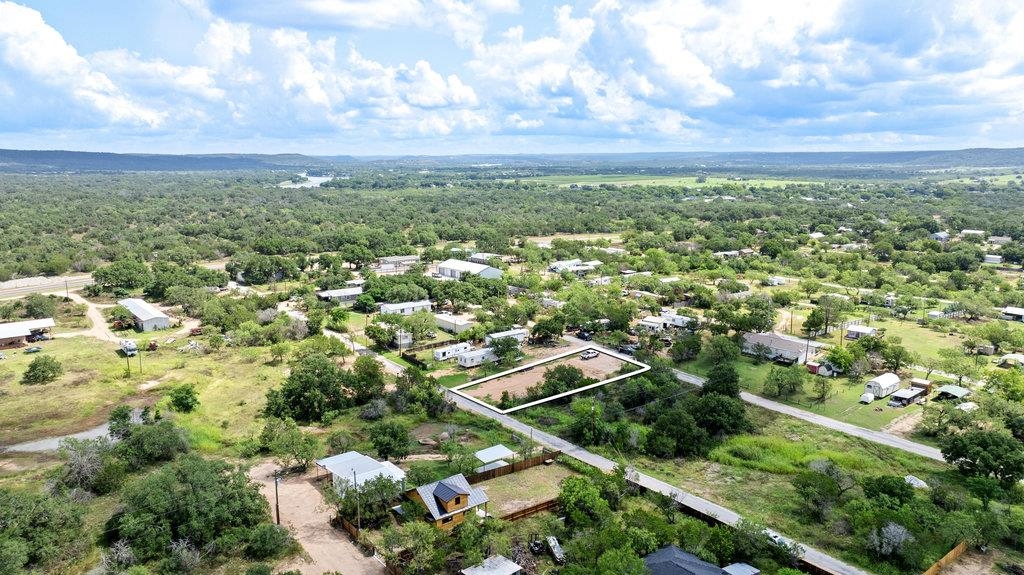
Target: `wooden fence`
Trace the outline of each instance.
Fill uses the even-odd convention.
[[[506,475],[519,472],[555,459],[563,453],[560,451],[546,451],[538,455],[504,466],[466,476],[468,483],[474,484]]]
[[[924,572],[923,575],[936,575],[945,567],[953,562],[968,550],[968,546],[966,542],[961,542],[942,558],[935,563]]]
[[[558,504],[557,499],[553,499],[544,501],[526,508],[517,510],[500,517],[501,520],[510,521],[515,521],[521,519],[555,508]]]

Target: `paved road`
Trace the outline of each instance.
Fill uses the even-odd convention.
[[[0,299],[5,299],[22,297],[36,293],[58,293],[76,290],[95,283],[91,274],[80,273],[49,277],[41,276],[22,278],[0,282]],[[228,259],[217,260],[197,263],[198,265],[209,269],[224,270]]]
[[[44,277],[30,277],[0,282],[0,299],[16,298],[38,293],[56,293],[79,289],[95,282],[90,274],[74,274],[66,276]]]
[[[586,450],[566,440],[534,428],[509,416],[501,414],[487,407],[452,393],[446,394],[459,408],[473,412],[496,421],[505,427],[530,438],[534,441],[607,472],[611,472],[618,463]],[[680,504],[706,516],[714,517],[726,524],[735,525],[741,520],[741,516],[733,511],[629,467],[628,472],[631,479],[645,488],[671,497]],[[845,563],[811,547],[801,545],[804,551],[802,557],[805,562],[839,575],[868,575],[866,572]]]

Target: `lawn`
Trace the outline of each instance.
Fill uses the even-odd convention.
[[[488,511],[493,515],[500,516],[556,498],[559,494],[561,482],[564,478],[578,474],[563,465],[553,464],[551,465],[540,465],[518,472],[479,483],[474,486],[483,489],[489,497]]]
[[[919,325],[913,319],[901,320],[893,318],[881,318],[871,323],[871,327],[884,328],[886,338],[898,337],[902,339],[902,344],[911,351],[918,354],[922,360],[939,358],[938,351],[944,348],[959,348],[962,344],[963,338],[958,335],[951,335],[945,332],[936,331],[927,327]]]
[[[761,387],[773,365],[769,363],[757,364],[750,358],[743,356],[735,364],[741,380],[741,389],[778,402],[800,408],[813,413],[870,429],[880,430],[898,417],[921,410],[920,406],[912,406],[904,408],[894,408],[886,406],[886,401],[880,400],[868,405],[859,403],[859,398],[863,391],[863,385],[850,385],[848,378],[842,377],[832,378],[832,392],[826,400],[820,401],[813,397],[813,379],[809,379],[803,391],[788,397],[779,397],[764,394]],[[683,370],[705,377],[711,366],[704,358],[680,365]]]
[[[198,447],[203,450],[215,449],[245,436],[254,430],[266,390],[284,379],[285,366],[268,364],[271,355],[263,348],[226,349],[207,355],[179,353],[174,345],[167,345],[154,352],[143,352],[140,373],[138,357],[130,360],[131,376],[127,374],[128,361],[117,353],[114,345],[84,337],[71,337],[42,342],[43,354],[55,357],[63,365],[64,373],[56,382],[33,386],[21,385],[20,379],[34,355],[7,351],[8,359],[0,361],[0,393],[3,397],[4,409],[0,411],[0,445],[81,431],[104,422],[113,408],[120,404],[153,405],[173,384],[193,383],[199,392],[200,406],[194,413],[178,415],[180,422],[193,433]]]

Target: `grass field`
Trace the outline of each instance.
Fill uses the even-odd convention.
[[[698,183],[697,176],[646,176],[635,174],[600,174],[596,175],[543,176],[534,178],[524,178],[524,181],[544,182],[566,186],[573,184],[586,185],[612,184],[626,186],[632,185],[655,186],[659,185],[668,186],[705,187],[728,184],[762,187],[781,187],[792,184],[803,184],[814,183],[808,181],[758,178],[737,180],[732,178],[714,177],[707,177],[706,181]]]
[[[104,422],[113,408],[122,403],[137,405],[159,405],[161,395],[176,384],[189,383],[196,385],[201,404],[195,412],[178,416],[181,423],[192,432],[200,449],[209,451],[253,432],[266,390],[280,382],[285,375],[285,366],[269,364],[270,354],[262,348],[229,349],[207,355],[181,354],[172,344],[142,355],[142,373],[137,358],[131,359],[131,376],[126,374],[126,360],[115,351],[114,345],[81,336],[43,342],[43,354],[51,355],[62,363],[65,373],[54,383],[32,386],[21,385],[20,379],[34,355],[7,352],[8,359],[0,361],[0,392],[4,406],[0,413],[0,445],[82,431]],[[139,389],[144,383],[149,389]]]

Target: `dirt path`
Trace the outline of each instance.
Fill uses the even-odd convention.
[[[92,337],[104,341],[115,343],[119,343],[121,338],[112,332],[104,318],[101,310],[113,306],[92,303],[80,295],[72,292],[68,294],[70,299],[76,303],[83,304],[87,306],[86,314],[92,325],[89,329],[85,330],[55,334],[55,337],[68,337],[83,336]]]
[[[386,575],[384,567],[374,558],[364,556],[349,539],[347,534],[330,526],[331,512],[325,504],[322,496],[315,484],[311,481],[312,472],[302,477],[290,476],[282,480],[279,486],[281,521],[302,546],[308,557],[299,557],[291,560],[277,568],[282,570],[297,569],[304,575],[320,575],[325,572],[336,571],[345,575]],[[268,500],[273,513],[274,501],[274,481],[273,474],[277,467],[273,462],[266,462],[254,467],[249,473],[250,478],[259,483],[261,491]]]

